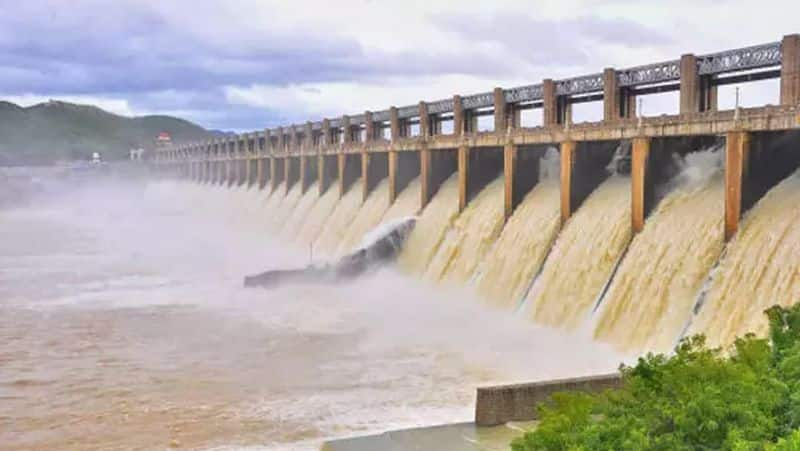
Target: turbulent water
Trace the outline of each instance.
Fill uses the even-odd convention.
[[[405,272],[412,275],[420,275],[424,274],[431,260],[439,248],[445,233],[458,216],[458,176],[454,174],[443,183],[436,194],[424,209],[406,243],[398,259],[398,265]]]
[[[365,235],[379,224],[384,214],[387,210],[389,206],[389,190],[388,179],[384,178],[373,190],[361,206],[352,221],[347,227],[343,236],[339,243],[336,255],[345,255],[356,249]]]
[[[490,183],[475,196],[446,232],[444,237],[428,267],[425,276],[428,280],[442,282],[465,283],[471,278],[478,265],[498,237],[502,229],[504,220],[503,203],[504,177],[500,176]]]
[[[670,351],[691,317],[692,307],[709,272],[718,259],[723,247],[724,189],[721,167],[721,152],[706,151],[690,155],[686,168],[677,179],[677,185],[658,205],[646,222],[643,230],[635,236],[602,302],[595,330],[595,338],[610,342],[625,351],[657,350]]]
[[[394,202],[382,217],[381,222],[385,223],[399,219],[416,215],[420,208],[421,184],[419,176],[410,182],[397,196]]]
[[[496,243],[481,266],[480,274],[477,283],[477,292],[492,305],[514,308],[524,296],[536,274],[540,268],[560,227],[560,189],[558,179],[548,179],[539,183],[528,193],[509,219]]]
[[[697,318],[693,323],[689,333],[702,332],[706,334],[711,345],[730,345],[736,337],[748,332],[755,332],[762,336],[768,329],[763,311],[774,304],[788,306],[800,301],[800,212],[800,173],[796,172],[768,192],[745,217],[737,234],[727,248],[719,267],[714,275],[710,290]]]
[[[302,263],[306,258],[269,237],[279,232],[269,206],[284,205],[282,190],[266,199],[261,191],[161,182],[146,186],[98,185],[85,190],[60,189],[61,195],[28,207],[0,210],[0,412],[0,442],[3,450],[54,449],[76,450],[185,448],[203,449],[313,450],[326,438],[373,433],[389,429],[470,420],[476,385],[604,372],[616,366],[621,358],[606,347],[538,327],[525,321],[417,284],[388,270],[350,284],[294,286],[268,291],[241,288],[243,275],[269,268]],[[307,224],[326,198],[321,198],[310,211]],[[260,199],[259,207],[245,206]]]
[[[630,178],[612,175],[591,194],[565,224],[545,264],[540,277],[531,291],[528,302],[531,316],[539,323],[557,327],[573,329],[590,316],[595,304],[631,237],[630,202]]]

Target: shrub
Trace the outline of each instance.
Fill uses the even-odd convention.
[[[770,325],[769,338],[759,338],[751,334],[738,338],[726,354],[720,348],[708,348],[702,335],[686,338],[679,343],[673,355],[648,354],[640,358],[634,367],[621,367],[622,387],[597,394],[571,393],[556,393],[549,402],[539,407],[540,422],[536,429],[515,440],[511,445],[512,451],[609,450],[772,450],[778,451],[800,450],[800,315],[800,304],[789,308],[773,307],[766,311]]]

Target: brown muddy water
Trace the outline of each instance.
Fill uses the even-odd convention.
[[[604,372],[617,367],[620,357],[589,339],[538,327],[509,312],[490,310],[467,294],[431,287],[388,269],[348,284],[292,286],[270,291],[241,288],[243,275],[265,269],[305,264],[307,252],[284,248],[284,240],[272,240],[262,193],[168,182],[137,185],[97,183],[79,189],[61,188],[58,193],[26,205],[0,209],[0,449],[218,449],[313,450],[328,438],[375,433],[392,429],[470,420],[475,386]]]

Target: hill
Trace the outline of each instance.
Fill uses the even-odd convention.
[[[80,105],[57,101],[52,101],[24,108],[12,103],[0,101],[0,166],[31,164],[48,164],[59,161],[89,158],[93,152],[99,152],[108,160],[128,158],[129,149],[141,147],[149,150],[155,147],[155,137],[161,132],[168,132],[176,144],[210,138],[216,134],[190,122],[174,117],[157,115],[134,117],[126,117],[110,113],[94,106]]]

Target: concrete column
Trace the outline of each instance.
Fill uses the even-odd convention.
[[[369,111],[365,111],[364,115],[365,125],[365,142],[369,142],[375,140],[375,126],[372,113]]]
[[[459,212],[462,212],[466,207],[468,199],[469,163],[469,148],[465,145],[461,145],[458,149],[457,159],[458,169],[459,199]]]
[[[420,136],[424,139],[432,135],[430,119],[428,112],[427,104],[423,101],[421,101],[418,108],[419,110],[419,116]]]
[[[543,91],[543,125],[546,127],[553,126],[558,124],[558,112],[557,97],[555,91],[555,85],[553,79],[546,79],[542,81]]]
[[[620,118],[620,92],[617,81],[616,72],[614,68],[605,68],[603,74],[604,113],[604,121],[614,121]]]
[[[263,151],[265,155],[271,156],[273,154],[274,150],[271,139],[271,131],[268,129],[264,129],[264,134],[265,140],[264,147]]]
[[[252,170],[251,165],[252,161],[252,154],[249,143],[250,137],[248,133],[243,136],[244,140],[245,166],[244,182],[248,187],[252,186]]]
[[[509,141],[504,147],[504,203],[504,216],[506,221],[512,214],[515,207],[514,202],[514,191],[516,171],[516,164],[518,153],[518,147]]]
[[[330,119],[323,119],[322,123],[322,127],[321,148],[322,154],[332,143],[330,124]]]
[[[287,155],[294,155],[298,153],[298,138],[296,126],[292,125],[287,128],[288,137],[287,150]]]
[[[699,111],[698,107],[699,103],[698,99],[699,81],[697,71],[697,60],[695,56],[691,54],[686,54],[681,56],[680,65],[680,114],[690,114]]]
[[[560,144],[560,192],[561,214],[561,221],[563,225],[568,220],[572,213],[572,177],[576,147],[575,141],[565,141]]]
[[[233,144],[233,158],[234,176],[233,185],[238,186],[242,183],[242,173],[244,172],[242,169],[242,163],[244,156],[244,151],[243,151],[240,139],[241,137],[237,135],[234,139]]]
[[[494,131],[497,133],[505,133],[509,123],[506,117],[508,117],[503,89],[499,87],[495,87],[493,92],[494,102]]]
[[[327,188],[326,171],[326,157],[322,154],[317,155],[318,163],[317,167],[318,171],[318,175],[317,176],[319,181],[318,188],[318,195],[322,196]]]
[[[347,144],[352,142],[352,133],[351,124],[349,116],[344,115],[341,120],[341,128],[343,136],[343,143]]]
[[[226,168],[225,173],[225,184],[230,187],[233,183],[235,172],[235,163],[234,165],[235,152],[233,150],[234,145],[231,141],[227,140],[224,142],[225,150],[225,164]]]
[[[314,136],[313,125],[311,121],[307,121],[304,127],[304,134],[303,153],[312,153],[314,146]]]
[[[454,95],[453,100],[454,109],[453,110],[453,131],[454,135],[459,136],[464,134],[465,130],[465,116],[462,101],[460,95]]]
[[[640,232],[644,226],[646,211],[646,187],[648,168],[648,163],[650,152],[651,139],[646,137],[638,137],[633,139],[632,145],[631,164],[631,223],[633,234]]]
[[[389,191],[389,205],[391,205],[395,202],[397,195],[397,164],[398,154],[396,150],[393,149],[388,152],[388,169]]]
[[[733,131],[727,133],[726,142],[725,191],[725,239],[728,240],[734,236],[737,230],[742,211],[742,193],[745,187],[748,171],[748,166],[750,143],[750,134],[744,131]]]
[[[285,142],[284,127],[278,127],[277,130],[276,142],[275,153],[277,154],[284,155],[286,150],[285,146]]]
[[[680,66],[680,114],[690,114],[716,110],[717,106],[717,88],[713,85],[712,80],[709,76],[700,77],[698,73],[697,59],[695,55],[691,54],[681,55]]]
[[[272,156],[269,159],[270,186],[270,192],[274,192],[277,187],[278,183],[277,165],[276,161],[276,157]]]
[[[256,162],[256,184],[259,190],[264,188],[264,177],[265,173],[264,170],[264,166],[265,160],[263,156],[258,156]]]
[[[783,37],[781,45],[782,56],[780,101],[782,105],[794,106],[800,104],[800,34],[787,35]]]
[[[339,198],[343,197],[346,188],[345,183],[346,154],[340,152],[337,154],[338,172],[338,180]]]
[[[431,152],[426,143],[423,143],[420,152],[420,178],[421,186],[420,191],[421,195],[420,204],[420,211],[426,207],[432,196],[432,188],[431,183],[432,181]]]
[[[285,188],[285,195],[289,192],[291,187],[290,183],[291,179],[291,169],[293,162],[293,158],[286,156],[284,159],[284,163],[283,167],[284,171],[284,177],[283,177]]]
[[[398,114],[398,111],[396,107],[392,106],[389,111],[390,115],[390,123],[391,141],[396,142],[400,137],[400,122]]]
[[[307,163],[306,159],[307,157],[302,154],[299,158],[299,177],[298,183],[300,183],[301,193],[305,193],[308,181],[307,179],[306,168]]]
[[[369,180],[370,158],[371,154],[364,149],[361,153],[361,166],[362,198],[362,202],[366,200],[369,195],[370,191]]]

